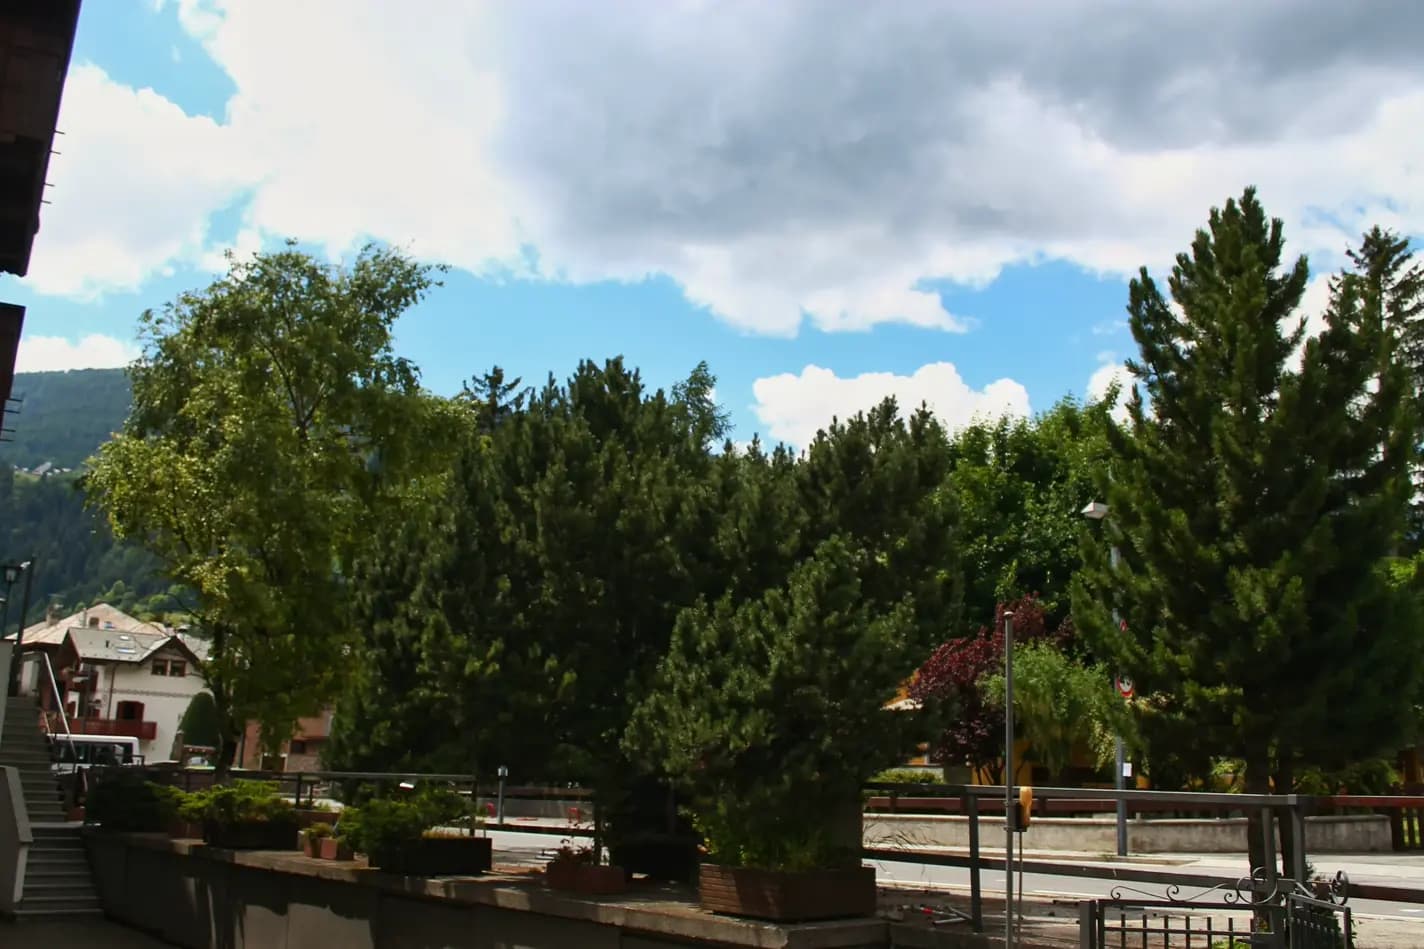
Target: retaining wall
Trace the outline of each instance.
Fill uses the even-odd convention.
[[[624,897],[584,898],[547,891],[538,876],[494,873],[481,878],[419,878],[395,876],[348,864],[312,860],[295,853],[231,852],[155,835],[92,832],[86,840],[103,909],[109,917],[179,946],[230,949],[410,949],[451,946],[485,949],[674,949],[678,947],[784,947],[788,949],[881,949],[890,945],[889,924],[877,918],[786,926],[710,915],[689,904],[685,892],[670,896],[656,889]]]
[[[1128,849],[1130,853],[1238,853],[1247,851],[1247,820],[1243,818],[1215,819],[1129,819],[1128,824]],[[882,846],[968,848],[968,816],[946,815],[865,814],[865,845]],[[1392,850],[1389,819],[1385,816],[1354,815],[1306,817],[1306,854],[1386,852]],[[1025,849],[1095,853],[1116,852],[1116,822],[1114,817],[1074,818],[1034,818],[1024,836]],[[980,816],[980,846],[998,846],[1003,840],[1003,817]]]

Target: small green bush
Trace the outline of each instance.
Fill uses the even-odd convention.
[[[296,825],[297,819],[292,803],[279,795],[273,783],[239,780],[225,785],[218,785],[198,791],[185,794],[178,813],[185,820],[200,823],[232,824],[254,822],[284,822]]]
[[[312,839],[319,839],[333,836],[333,829],[332,825],[324,822],[317,822],[308,826],[303,832],[306,837]]]
[[[871,783],[918,784],[939,784],[944,782],[941,774],[933,771],[925,771],[905,768],[907,769],[888,769],[877,774],[870,779]]]
[[[120,770],[107,775],[88,791],[85,809],[86,821],[99,824],[107,830],[134,832],[159,832],[165,830],[178,812],[182,792],[174,788],[160,785],[147,781],[141,773]]]
[[[406,798],[374,798],[359,807],[348,807],[342,813],[339,823],[342,837],[355,851],[368,854],[388,853],[404,844],[421,839],[429,829],[470,817],[471,809],[468,801],[454,792],[438,789],[428,789]]]

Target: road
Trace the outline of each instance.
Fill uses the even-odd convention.
[[[1084,877],[1029,873],[1023,879],[1029,897],[1076,899],[1109,898],[1114,887],[1134,886],[1153,894],[1162,893],[1162,884],[1127,884]],[[875,862],[880,880],[908,885],[969,891],[969,871],[964,868],[927,866],[917,863]],[[1373,857],[1350,857],[1346,869],[1353,882],[1395,885],[1413,885],[1401,879],[1400,868],[1407,868],[1410,876],[1424,875],[1424,855],[1382,855]],[[507,855],[511,862],[541,866],[561,843],[557,835],[506,831],[490,831],[496,849]],[[1396,920],[1424,922],[1424,905],[1357,899],[1349,903],[1355,914]],[[1238,871],[1221,858],[1200,857],[1197,865],[1156,868],[1186,874],[1199,874],[1212,878],[1228,877]],[[1004,873],[988,869],[981,871],[981,884],[986,895],[1002,895],[1004,888]],[[1321,857],[1319,871],[1333,874],[1335,864]],[[1184,900],[1193,895],[1186,887],[1180,895]]]

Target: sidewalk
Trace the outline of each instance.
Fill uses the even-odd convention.
[[[143,933],[99,917],[89,919],[45,922],[7,923],[0,920],[0,944],[7,949],[164,949],[167,945]]]

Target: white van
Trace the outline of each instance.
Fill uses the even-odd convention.
[[[55,773],[64,774],[95,767],[142,764],[143,759],[139,752],[139,740],[133,737],[85,735],[56,735],[51,738]]]

